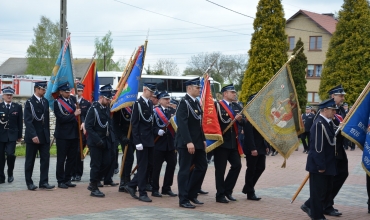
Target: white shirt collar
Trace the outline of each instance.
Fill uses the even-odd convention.
[[[39,102],[41,99],[41,97],[38,97],[35,93],[34,95],[38,100]]]
[[[164,110],[169,109],[161,105],[161,108]]]
[[[145,98],[146,97],[141,96],[148,105],[148,103],[149,99]]]
[[[329,123],[331,123],[329,122],[333,120],[327,118],[323,115],[320,113],[320,117],[321,116]]]
[[[12,103],[13,102],[8,103],[4,101],[5,105],[9,104],[10,107]]]
[[[230,105],[230,102],[229,102],[224,99],[223,98],[224,103],[225,101],[228,106]]]
[[[196,98],[192,97],[191,95],[187,93],[188,96],[191,97],[194,102],[195,102]]]

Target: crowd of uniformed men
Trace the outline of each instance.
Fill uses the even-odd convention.
[[[77,83],[77,98],[70,94],[70,86],[67,82],[59,86],[59,96],[54,102],[54,112],[56,123],[54,135],[57,151],[56,177],[59,188],[67,189],[77,185],[71,182],[80,181],[83,174],[83,164],[81,160],[80,143],[84,147],[88,146],[91,159],[90,168],[90,183],[88,187],[91,196],[105,197],[99,188],[104,185],[119,186],[119,192],[127,192],[134,198],[144,202],[152,202],[148,195],[149,190],[154,198],[166,195],[179,197],[179,206],[185,208],[193,208],[204,203],[197,199],[198,194],[207,194],[201,188],[207,169],[206,140],[202,127],[202,110],[198,99],[201,87],[199,77],[185,82],[187,94],[179,102],[171,98],[167,91],[157,91],[155,84],[144,83],[142,94],[132,107],[123,108],[111,114],[110,104],[115,92],[110,84],[100,87],[99,100],[91,103],[82,97],[84,85]],[[306,131],[301,137],[304,147],[304,152],[308,154],[306,170],[310,173],[310,198],[300,207],[313,219],[325,219],[324,215],[338,216],[342,214],[333,207],[335,198],[348,176],[348,161],[344,148],[345,140],[341,134],[334,133],[346,115],[346,110],[342,107],[345,92],[340,85],[329,91],[330,98],[319,104],[319,112],[315,115],[310,113],[310,106],[302,116]],[[26,145],[25,178],[28,190],[43,189],[53,189],[55,185],[50,185],[48,177],[50,153],[49,101],[44,98],[47,82],[35,82],[34,93],[26,102],[22,112],[22,106],[12,101],[14,89],[10,87],[2,88],[3,100],[0,106],[0,183],[4,183],[6,179],[4,169],[7,162],[8,183],[14,182],[15,146],[22,138],[23,119],[26,127],[24,138]],[[221,91],[223,99],[215,103],[215,107],[222,132],[235,119],[237,124],[226,131],[223,135],[223,144],[213,150],[215,169],[216,201],[220,203],[228,203],[236,200],[232,194],[242,166],[238,148],[242,148],[246,157],[247,166],[244,186],[242,192],[247,195],[247,199],[257,201],[262,198],[256,196],[254,187],[265,168],[266,156],[269,152],[269,146],[258,131],[241,114],[242,107],[236,102],[237,98],[233,84],[222,87]],[[127,148],[120,183],[115,183],[111,177],[119,171],[118,156],[118,145]],[[40,180],[37,188],[32,179],[32,175],[37,152],[40,158]],[[171,190],[177,160],[179,164],[178,179],[178,195]],[[163,162],[167,164],[161,191],[159,179]],[[177,133],[170,123],[170,118],[176,115]],[[135,152],[137,160],[136,173],[131,179]],[[370,194],[370,181],[367,175],[367,189]],[[227,163],[231,164],[225,178]],[[243,141],[237,136],[244,133]],[[255,94],[250,96],[248,102],[254,98]],[[77,117],[81,117],[79,126]]]

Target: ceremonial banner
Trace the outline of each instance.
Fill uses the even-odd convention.
[[[72,66],[70,46],[70,36],[68,36],[65,41],[63,46],[60,51],[58,58],[52,72],[52,75],[49,82],[48,81],[47,90],[44,97],[49,101],[49,106],[53,111],[54,103],[54,99],[56,99],[59,95],[58,87],[63,83],[68,82],[70,87],[70,89],[74,88],[74,79],[73,75]]]
[[[84,89],[83,98],[89,101],[90,102],[94,101],[94,96],[92,96],[96,93],[94,93],[95,89],[94,84],[95,86],[96,69],[96,65],[95,61],[93,61],[87,72],[84,77],[81,81],[81,83],[85,85]]]
[[[250,102],[243,112],[250,122],[271,145],[273,147],[285,158],[282,168],[286,166],[286,161],[294,150],[300,145],[298,135],[304,132],[304,127],[301,121],[301,111],[299,107],[297,95],[292,77],[291,76],[289,66],[285,64],[257,94],[254,99]]]
[[[99,84],[98,72],[96,71],[94,83],[93,99],[93,101],[97,101],[99,100],[100,82]]]
[[[341,134],[353,142],[363,150],[362,165],[367,174],[370,176],[370,82],[369,82],[355,103],[346,117],[343,122],[344,126],[341,129]]]
[[[115,112],[121,109],[122,108],[130,106],[137,100],[137,96],[139,88],[139,81],[141,77],[143,66],[144,60],[145,50],[144,46],[140,46],[138,50],[137,50],[133,60],[134,65],[131,72],[130,73],[125,75],[120,83],[118,90],[117,88],[116,98],[112,101],[111,112]]]
[[[219,146],[223,143],[222,131],[221,131],[214,102],[210,88],[209,76],[207,72],[201,80],[202,89],[201,96],[202,109],[203,111],[202,126],[206,139],[207,147],[206,151],[207,153]]]

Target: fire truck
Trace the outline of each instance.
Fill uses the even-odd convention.
[[[28,75],[0,75],[0,88],[2,89],[8,86],[9,86],[15,89],[15,95],[30,96],[34,93],[34,84],[35,82],[44,81],[48,81],[50,80],[50,76],[46,76]],[[0,95],[2,93],[1,89],[0,91]]]

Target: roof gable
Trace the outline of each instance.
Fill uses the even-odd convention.
[[[333,17],[329,15],[321,14],[316,13],[303,10],[299,10],[298,12],[288,19],[286,23],[288,23],[296,18],[297,16],[302,14],[306,16],[319,26],[321,28],[328,32],[328,33],[332,35],[335,31],[336,27],[336,25],[338,21]]]

